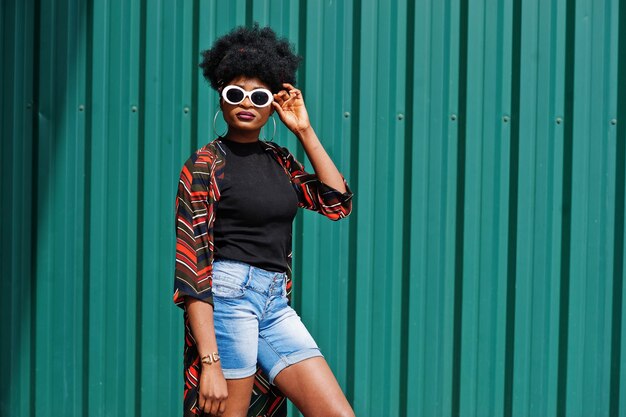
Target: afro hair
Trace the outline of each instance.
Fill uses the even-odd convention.
[[[282,83],[295,83],[295,74],[301,58],[294,53],[288,40],[277,37],[276,33],[269,27],[260,28],[257,22],[252,28],[240,27],[217,39],[211,48],[202,52],[203,60],[199,66],[202,68],[204,77],[211,85],[217,91],[236,77],[242,76],[249,77],[256,77],[269,86],[273,94],[283,89]]]

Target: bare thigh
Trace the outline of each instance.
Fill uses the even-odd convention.
[[[279,388],[296,406],[305,417],[335,417],[354,417],[354,413],[332,372],[323,357],[314,357],[290,366],[281,371],[275,378],[274,382]]]
[[[246,417],[251,398],[253,384],[255,376],[253,375],[249,377],[240,379],[227,379],[228,397],[226,404],[225,411],[222,415],[222,417]]]

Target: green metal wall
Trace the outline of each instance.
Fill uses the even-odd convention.
[[[300,213],[295,225],[295,302],[359,416],[626,416],[626,310],[623,303],[626,176],[626,4],[617,0],[386,0],[299,1],[259,0],[2,0],[0,8],[1,261],[0,410],[1,416],[179,416],[182,392],[182,316],[171,300],[174,246],[173,205],[179,168],[191,152],[212,138],[211,122],[218,101],[198,71],[199,52],[232,27],[257,21],[290,38],[306,59],[298,76],[315,126],[322,141],[355,190],[354,211],[348,221],[333,223],[311,213]],[[275,140],[295,150],[298,143],[282,127]]]

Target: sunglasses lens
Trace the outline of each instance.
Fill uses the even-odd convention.
[[[244,98],[244,93],[241,89],[232,88],[227,91],[226,90],[225,99],[228,101],[236,104],[241,102]]]
[[[270,100],[270,96],[264,91],[257,91],[259,90],[255,91],[251,94],[251,100],[254,105],[259,106],[263,106],[267,104]]]

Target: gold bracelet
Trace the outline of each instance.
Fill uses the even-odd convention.
[[[219,361],[220,359],[220,355],[216,352],[214,352],[201,357],[201,361],[203,364],[207,364],[211,365],[211,364]]]

